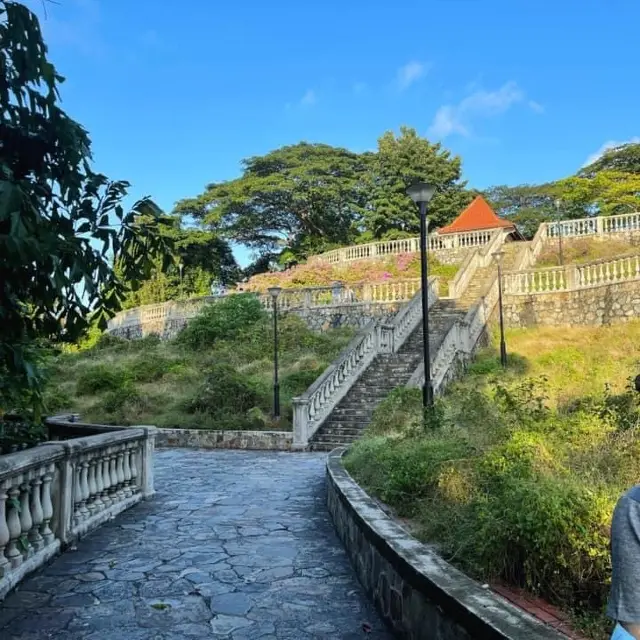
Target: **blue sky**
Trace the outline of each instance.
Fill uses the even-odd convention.
[[[552,180],[574,172],[606,145],[640,137],[640,49],[637,45],[640,3],[636,0],[435,0],[382,2],[377,0],[266,1],[183,0],[179,3],[156,0],[57,0],[55,4],[35,0],[26,0],[40,17],[53,62],[67,79],[61,90],[65,109],[91,132],[97,170],[132,183],[132,196],[150,195],[168,211],[178,199],[199,194],[207,183],[237,177],[241,159],[301,140],[323,142],[361,151],[375,148],[378,135],[406,123],[462,156],[464,176],[473,187]]]

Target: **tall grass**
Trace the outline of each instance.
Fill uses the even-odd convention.
[[[464,376],[438,401],[436,419],[424,426],[419,391],[402,389],[395,392],[377,409],[366,437],[352,448],[346,460],[347,468],[366,488],[396,509],[399,515],[412,518],[418,537],[438,545],[443,555],[478,579],[504,581],[529,589],[587,621],[592,637],[605,637],[609,626],[603,614],[610,578],[608,526],[618,495],[640,479],[640,410],[637,393],[629,388],[629,378],[640,370],[640,321],[612,327],[549,328],[508,331],[509,367],[503,372],[495,348],[481,351]]]

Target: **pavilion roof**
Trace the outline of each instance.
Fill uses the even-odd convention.
[[[503,228],[515,228],[514,224],[499,217],[482,196],[477,196],[458,216],[452,223],[437,230],[438,234],[459,233],[480,230]]]

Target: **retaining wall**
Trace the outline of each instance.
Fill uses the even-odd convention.
[[[503,303],[505,324],[510,327],[529,327],[541,325],[606,325],[623,322],[640,317],[640,280],[608,284],[570,291],[539,293],[528,295],[504,295]]]
[[[292,432],[278,431],[248,431],[234,430],[222,431],[190,429],[159,429],[156,433],[156,447],[177,447],[215,449],[223,448],[228,449],[266,450],[290,451],[292,447],[293,436]]]
[[[500,640],[559,640],[566,637],[553,630],[463,574],[409,534],[383,512],[367,494],[356,484],[343,467],[341,457],[344,450],[338,449],[330,454],[327,465],[328,506],[338,534],[345,547],[361,583],[385,620],[399,637],[414,640],[460,640],[482,638]]]

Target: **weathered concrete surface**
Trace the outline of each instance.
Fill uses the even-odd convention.
[[[192,638],[269,639],[300,640],[318,638],[349,640],[390,638],[359,585],[329,519],[326,504],[323,455],[266,452],[169,450],[156,453],[156,499],[142,503],[79,542],[76,551],[69,551],[25,581],[0,607],[0,639],[22,640],[61,638],[65,640],[187,640]]]

